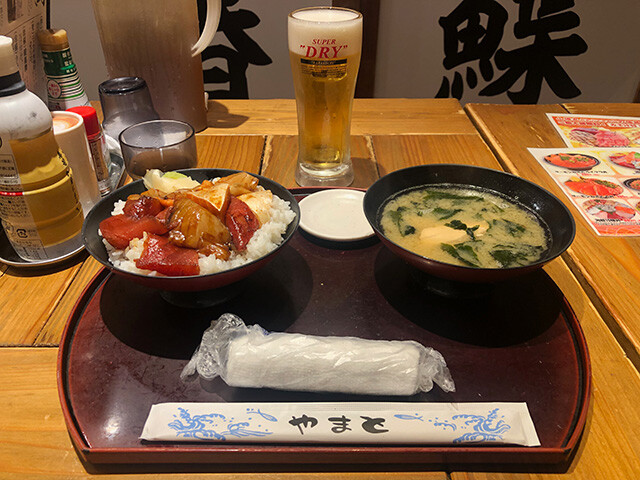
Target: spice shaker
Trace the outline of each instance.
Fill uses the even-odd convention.
[[[42,52],[45,73],[47,77],[47,87],[48,105],[50,110],[65,110],[71,107],[90,104],[79,77],[77,69],[72,57],[66,31],[62,29],[49,29],[38,32],[38,38]]]
[[[102,196],[106,195],[112,190],[112,186],[110,178],[110,157],[109,150],[106,143],[106,139],[104,135],[98,119],[96,110],[90,106],[81,106],[68,109],[68,111],[79,114],[83,119],[89,146],[98,183],[100,192]]]
[[[0,178],[0,217],[9,241],[18,255],[27,262],[62,258],[81,250],[83,246],[81,233],[84,217],[70,168],[56,141],[52,127],[52,116],[46,105],[38,96],[27,90],[18,70],[11,37],[0,36],[0,157],[1,161]]]

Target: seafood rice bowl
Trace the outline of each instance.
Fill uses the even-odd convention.
[[[128,184],[101,200],[87,216],[83,230],[85,246],[90,254],[113,272],[147,285],[165,290],[199,290],[217,288],[237,281],[260,268],[291,238],[299,223],[299,209],[294,198],[288,190],[267,178],[239,171],[220,169],[193,169],[175,172],[148,171],[143,180]]]
[[[272,251],[280,244],[289,223],[295,218],[295,214],[290,207],[288,203],[274,195],[273,204],[269,212],[270,220],[255,233],[247,245],[246,250],[242,252],[233,251],[228,260],[221,260],[212,255],[206,255],[200,254],[198,260],[201,275],[215,273],[241,266],[247,263],[260,258]],[[151,275],[158,275],[158,271],[144,270],[137,267],[135,261],[142,255],[145,238],[133,239],[124,250],[117,249],[111,245],[103,237],[103,242],[108,253],[109,259],[114,266],[128,272]],[[121,214],[126,202],[121,200],[115,203],[112,215]]]

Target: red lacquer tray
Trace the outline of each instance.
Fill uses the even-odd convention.
[[[585,424],[590,393],[591,372],[584,335],[569,304],[554,282],[542,271],[494,287],[475,296],[464,290],[449,297],[429,292],[429,279],[394,256],[375,240],[351,246],[320,244],[299,231],[269,265],[243,282],[233,298],[218,306],[198,309],[177,307],[166,302],[158,291],[141,286],[103,270],[89,283],[68,321],[60,347],[58,366],[58,385],[64,416],[72,439],[82,460],[95,464],[172,463],[219,464],[221,468],[254,470],[266,464],[268,469],[405,468],[455,468],[564,469],[569,463]],[[138,439],[151,405],[159,402],[191,402],[422,401],[447,402],[526,402],[542,445],[537,447],[462,445],[427,446],[379,445],[312,445],[205,443],[148,443]],[[457,386],[456,392],[447,395],[438,389],[409,398],[348,396],[231,388],[220,381],[182,383],[178,376],[212,320],[227,311],[238,315],[247,323],[257,323],[268,330],[381,339],[413,339],[443,353]],[[296,189],[297,198],[314,190]]]

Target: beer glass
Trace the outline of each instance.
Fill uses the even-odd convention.
[[[294,11],[288,15],[288,44],[296,98],[299,147],[296,181],[301,186],[346,186],[352,184],[354,175],[350,155],[350,127],[352,106],[361,53],[362,33],[362,14],[350,9],[327,7],[312,7]]]

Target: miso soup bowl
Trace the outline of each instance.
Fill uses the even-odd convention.
[[[554,195],[534,183],[508,173],[481,167],[453,164],[430,164],[401,169],[388,174],[376,181],[366,192],[363,206],[366,218],[383,244],[393,253],[408,263],[430,275],[453,281],[471,283],[494,283],[516,277],[540,268],[563,253],[571,244],[575,236],[575,223],[571,214],[564,204]],[[446,263],[411,252],[388,239],[384,233],[380,222],[383,209],[387,202],[402,192],[419,188],[423,186],[451,184],[484,189],[503,197],[527,209],[537,215],[547,230],[549,246],[538,261],[529,265],[505,268],[479,268]]]

